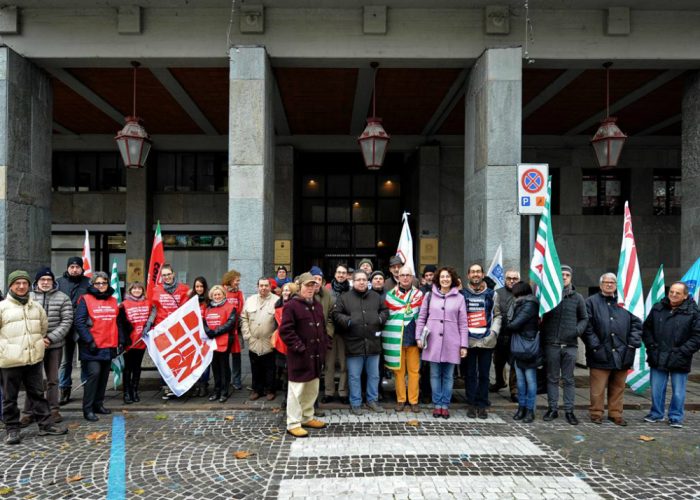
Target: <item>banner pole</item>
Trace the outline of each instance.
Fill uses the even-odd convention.
[[[536,216],[531,215],[528,216],[529,222],[529,259],[531,263],[534,256],[534,250],[536,238],[535,227],[535,222]]]

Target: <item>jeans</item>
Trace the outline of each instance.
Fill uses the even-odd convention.
[[[447,363],[430,362],[430,381],[432,393],[432,399],[435,409],[448,409],[451,400],[453,387],[455,364]]]
[[[668,412],[669,421],[681,423],[684,418],[684,408],[686,393],[686,386],[688,378],[688,373],[674,372],[652,368],[650,370],[650,380],[652,405],[649,415],[657,419],[664,419],[667,383],[669,378],[671,379],[672,392],[672,396]]]
[[[488,394],[489,386],[489,375],[492,357],[494,349],[490,348],[469,348],[467,356],[462,362],[463,373],[465,378],[465,386],[466,400],[468,405],[475,406],[479,408],[486,408],[489,404]]]
[[[363,368],[367,375],[366,399],[368,403],[376,402],[378,398],[379,364],[379,355],[371,355],[369,356],[352,356],[347,358],[347,363],[349,387],[350,396],[349,394],[350,403],[352,407],[360,407],[362,403],[362,394],[361,379]]]
[[[558,410],[559,390],[560,377],[564,382],[563,398],[565,412],[574,412],[574,407],[575,389],[574,372],[577,353],[577,347],[573,346],[547,345],[545,348],[545,354],[547,374],[547,384],[548,404],[549,410]]]
[[[63,357],[59,371],[59,389],[70,389],[72,386],[72,371],[77,343],[74,339],[74,333],[71,329],[65,339],[65,344],[63,348]],[[80,369],[81,373],[80,377],[83,384],[87,379],[87,375],[81,362]]]
[[[518,362],[515,360],[515,365],[518,393],[518,402],[519,406],[524,407],[531,410],[535,410],[535,404],[537,392],[537,372],[536,368],[527,368],[523,369],[518,366]]]

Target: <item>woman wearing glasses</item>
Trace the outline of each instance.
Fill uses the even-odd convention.
[[[85,419],[93,422],[98,420],[97,414],[110,414],[111,410],[104,407],[105,392],[110,370],[111,360],[123,351],[126,340],[119,314],[119,306],[113,295],[114,291],[109,285],[109,279],[106,273],[98,271],[94,273],[87,291],[80,300],[76,310],[74,323],[79,336],[79,356],[86,379],[83,397],[83,414]]]

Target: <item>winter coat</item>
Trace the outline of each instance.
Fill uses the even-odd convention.
[[[326,285],[326,289],[330,292],[333,298],[337,301],[340,295],[350,290],[350,284],[348,280],[347,280],[341,284],[337,283],[334,278],[331,282]]]
[[[513,307],[515,300],[512,293],[512,290],[505,286],[495,290],[495,294],[498,296],[499,306],[501,313],[501,328],[497,340],[497,347],[509,353],[510,347],[511,332],[507,328],[508,317],[509,317],[511,307]]]
[[[48,318],[48,331],[46,336],[51,342],[47,349],[54,349],[64,347],[66,337],[72,329],[74,314],[73,306],[69,297],[58,289],[58,285],[54,282],[54,287],[50,290],[46,292],[39,290],[34,284],[34,289],[30,294],[31,298],[45,310]]]
[[[288,380],[292,382],[307,382],[320,377],[324,360],[330,344],[330,339],[326,333],[322,307],[314,300],[308,302],[297,294],[285,304],[283,308],[281,325],[279,330],[280,336],[287,347]]]
[[[690,373],[693,354],[700,349],[700,312],[695,302],[688,298],[673,311],[667,297],[656,303],[643,325],[643,340],[646,347],[647,359],[650,367],[675,372]]]
[[[67,271],[57,280],[58,289],[69,297],[74,309],[75,309],[81,296],[87,292],[87,290],[90,286],[90,280],[83,275],[76,277],[70,276]]]
[[[331,315],[332,310],[335,305],[335,299],[331,292],[321,287],[315,295],[315,300],[319,302],[322,306],[323,312],[326,319],[326,331],[329,337],[334,337],[335,329]]]
[[[95,341],[92,331],[95,327],[91,318],[89,308],[86,301],[83,297],[79,302],[75,314],[74,325],[79,337],[79,359],[82,361],[109,361],[117,356],[118,346],[125,346],[128,342],[120,317],[117,312],[116,320],[117,334],[117,345],[102,348],[90,347]],[[101,292],[91,285],[85,293],[92,296],[99,301],[109,301],[112,297],[114,291],[110,285],[106,291]]]
[[[495,348],[501,328],[501,313],[499,297],[493,290],[487,287],[480,291],[476,291],[468,284],[461,292],[466,303],[469,335],[469,347],[486,348]]]
[[[426,325],[430,332],[427,341],[427,347],[423,346],[422,359],[429,362],[460,364],[460,349],[468,346],[468,334],[466,310],[466,304],[463,297],[458,289],[454,287],[444,296],[434,284],[431,292],[424,297],[416,325],[416,340],[420,340]]]
[[[537,298],[532,294],[514,299],[513,314],[506,327],[509,334],[512,336],[520,335],[529,340],[534,339],[538,332],[539,326],[539,303]],[[519,359],[517,361],[518,367],[522,369],[535,368],[539,365],[539,359],[535,359],[530,362],[526,362]],[[511,360],[511,366],[515,360]]]
[[[259,355],[264,355],[272,352],[271,338],[276,328],[275,313],[275,304],[278,298],[275,294],[270,294],[264,299],[258,294],[249,297],[245,302],[240,319],[240,328],[243,338],[248,344],[249,351]]]
[[[7,298],[0,302],[0,368],[9,368],[33,365],[43,360],[45,351],[44,338],[48,328],[48,320],[44,309],[30,298],[26,304],[21,304],[9,294]]]
[[[388,318],[388,310],[380,295],[368,289],[364,292],[358,292],[354,288],[339,297],[332,312],[332,317],[338,332],[345,342],[345,351],[347,357],[379,355],[382,351],[381,332]]]
[[[543,344],[548,345],[566,345],[572,347],[578,346],[578,337],[582,336],[588,324],[588,316],[586,308],[585,300],[582,295],[578,293],[572,285],[569,289],[565,287],[561,303],[543,316],[541,330],[541,339]]]
[[[617,305],[617,294],[611,297],[605,296],[600,292],[586,299],[586,305],[589,321],[583,337],[586,348],[587,366],[591,368],[610,370],[625,370],[630,368],[634,361],[635,349],[641,345],[641,320],[626,310]]]

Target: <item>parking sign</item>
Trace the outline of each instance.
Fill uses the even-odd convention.
[[[517,171],[518,195],[518,215],[538,215],[543,214],[546,194],[546,187],[548,175],[548,164],[519,164]]]

